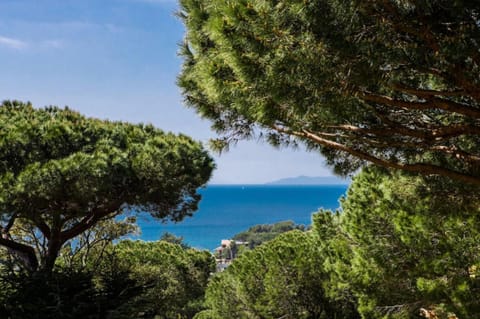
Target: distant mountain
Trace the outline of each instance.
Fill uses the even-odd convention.
[[[294,177],[286,178],[281,179],[267,183],[267,185],[346,185],[350,183],[350,179],[344,179],[337,177],[333,176],[315,177],[303,176]]]

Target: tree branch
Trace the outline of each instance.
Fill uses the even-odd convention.
[[[453,155],[455,158],[465,160],[469,162],[479,162],[480,160],[480,156],[474,155],[469,153],[462,150],[457,149],[456,147],[451,147],[445,146],[439,145],[441,146],[435,146],[431,147],[431,150],[436,151],[440,151],[449,154]]]
[[[7,236],[10,230],[13,226],[17,217],[17,213],[13,214],[7,224],[7,225],[4,226],[1,231],[2,235],[2,237]]]
[[[388,20],[395,31],[404,33],[415,37],[425,43],[432,51],[432,52],[437,54],[440,50],[440,45],[434,34],[432,32],[427,26],[427,23],[418,24],[418,23],[414,26],[410,26],[400,21],[395,20],[390,17],[402,17],[402,15],[399,11],[397,7],[391,2],[387,0],[383,0],[381,3],[383,4],[383,8],[391,15],[379,14],[382,18],[381,24],[385,24],[386,18],[390,18]],[[418,19],[424,20],[424,16],[419,16]]]
[[[362,134],[371,134],[379,136],[385,136],[400,135],[409,137],[413,137],[424,140],[429,143],[463,135],[480,135],[480,127],[472,125],[465,124],[449,125],[451,126],[432,127],[427,130],[421,129],[416,129],[408,128],[386,118],[382,118],[382,119],[388,127],[368,128],[364,128],[352,125],[334,125],[326,127],[345,131],[354,132]],[[332,136],[335,134],[323,133],[317,133],[315,134],[327,137],[330,135]]]
[[[69,229],[65,230],[60,233],[60,241],[64,242],[78,235],[84,231],[90,228],[103,218],[118,211],[123,203],[118,202],[110,204],[106,207],[97,209],[83,218],[83,219]]]
[[[404,126],[397,125],[393,128],[389,127],[375,128],[363,128],[351,125],[336,125],[334,126],[328,126],[328,128],[332,128],[344,131],[348,131],[363,134],[370,134],[380,136],[389,136],[396,135],[400,134],[421,139],[427,139],[432,136],[424,131],[411,129],[403,127]]]
[[[415,102],[396,99],[392,98],[388,96],[381,95],[377,95],[372,93],[361,91],[359,94],[359,98],[365,101],[396,107],[414,110],[419,110],[438,109],[446,111],[461,114],[473,118],[480,118],[480,109],[476,109],[464,104],[459,103],[444,99],[433,97],[425,102]]]
[[[31,246],[25,245],[3,237],[0,237],[0,245],[4,246],[21,258],[24,265],[28,270],[33,271],[38,268],[38,260],[36,256],[35,251]]]
[[[35,226],[41,231],[43,235],[46,239],[50,239],[51,235],[51,230],[49,226],[43,220],[39,219],[40,220],[35,220]]]
[[[412,95],[415,95],[423,98],[435,96],[443,96],[447,97],[460,96],[464,96],[468,94],[463,90],[447,91],[429,90],[413,88],[405,86],[404,85],[399,83],[395,83],[390,86],[395,90]]]
[[[476,100],[478,101],[480,98],[480,89],[478,85],[473,84],[470,80],[465,77],[465,72],[466,72],[463,68],[456,64],[451,67],[448,71],[447,76],[450,76],[454,81],[457,86],[464,88],[468,95],[472,97]]]
[[[271,127],[278,132],[288,134],[299,137],[308,139],[320,145],[330,148],[345,152],[349,154],[383,167],[397,169],[417,173],[424,175],[440,175],[461,181],[480,186],[480,178],[470,175],[462,173],[443,167],[431,164],[418,163],[412,164],[393,162],[377,157],[362,151],[347,146],[337,142],[326,139],[306,130],[298,131],[293,131],[277,126]]]
[[[368,146],[372,146],[378,149],[387,149],[398,148],[404,150],[420,150],[447,154],[463,161],[478,165],[480,162],[480,156],[466,152],[454,146],[440,145],[433,145],[429,142],[417,140],[417,141],[400,140],[387,138],[388,134],[384,134],[381,138],[377,139],[370,137],[362,137],[360,141],[364,142]],[[358,137],[351,137],[350,140],[358,140]],[[317,133],[315,131],[315,135],[322,136]],[[360,146],[360,143],[356,144]]]

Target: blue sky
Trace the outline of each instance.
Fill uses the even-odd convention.
[[[174,16],[177,6],[176,1],[162,0],[0,0],[0,100],[11,99],[30,101],[37,107],[48,105],[69,106],[89,116],[134,122],[152,123],[156,126],[165,130],[184,133],[204,142],[216,134],[210,130],[209,122],[198,117],[194,111],[183,106],[180,90],[174,85],[181,66],[181,60],[177,55],[178,45],[182,40],[184,31],[181,22]],[[331,176],[330,170],[324,166],[322,158],[316,154],[286,149],[278,150],[264,143],[242,142],[227,153],[215,157],[218,166],[210,183],[254,184],[297,175],[318,176]]]

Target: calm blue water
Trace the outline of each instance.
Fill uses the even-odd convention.
[[[320,208],[335,209],[339,206],[338,200],[346,192],[347,186],[341,185],[301,186],[241,185],[214,185],[201,190],[202,198],[199,209],[192,217],[188,217],[178,224],[171,223],[163,224],[150,218],[142,217],[138,220],[142,233],[139,238],[145,240],[158,240],[165,231],[183,237],[185,242],[193,247],[211,250],[219,246],[221,239],[226,239],[257,224],[269,224],[281,221],[291,220],[299,224],[311,225],[311,214]]]

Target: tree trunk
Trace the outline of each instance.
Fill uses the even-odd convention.
[[[63,243],[61,241],[59,237],[59,235],[56,235],[51,237],[48,243],[47,251],[42,261],[41,269],[40,270],[47,273],[51,273],[54,267],[55,263],[56,260],[58,256]]]

